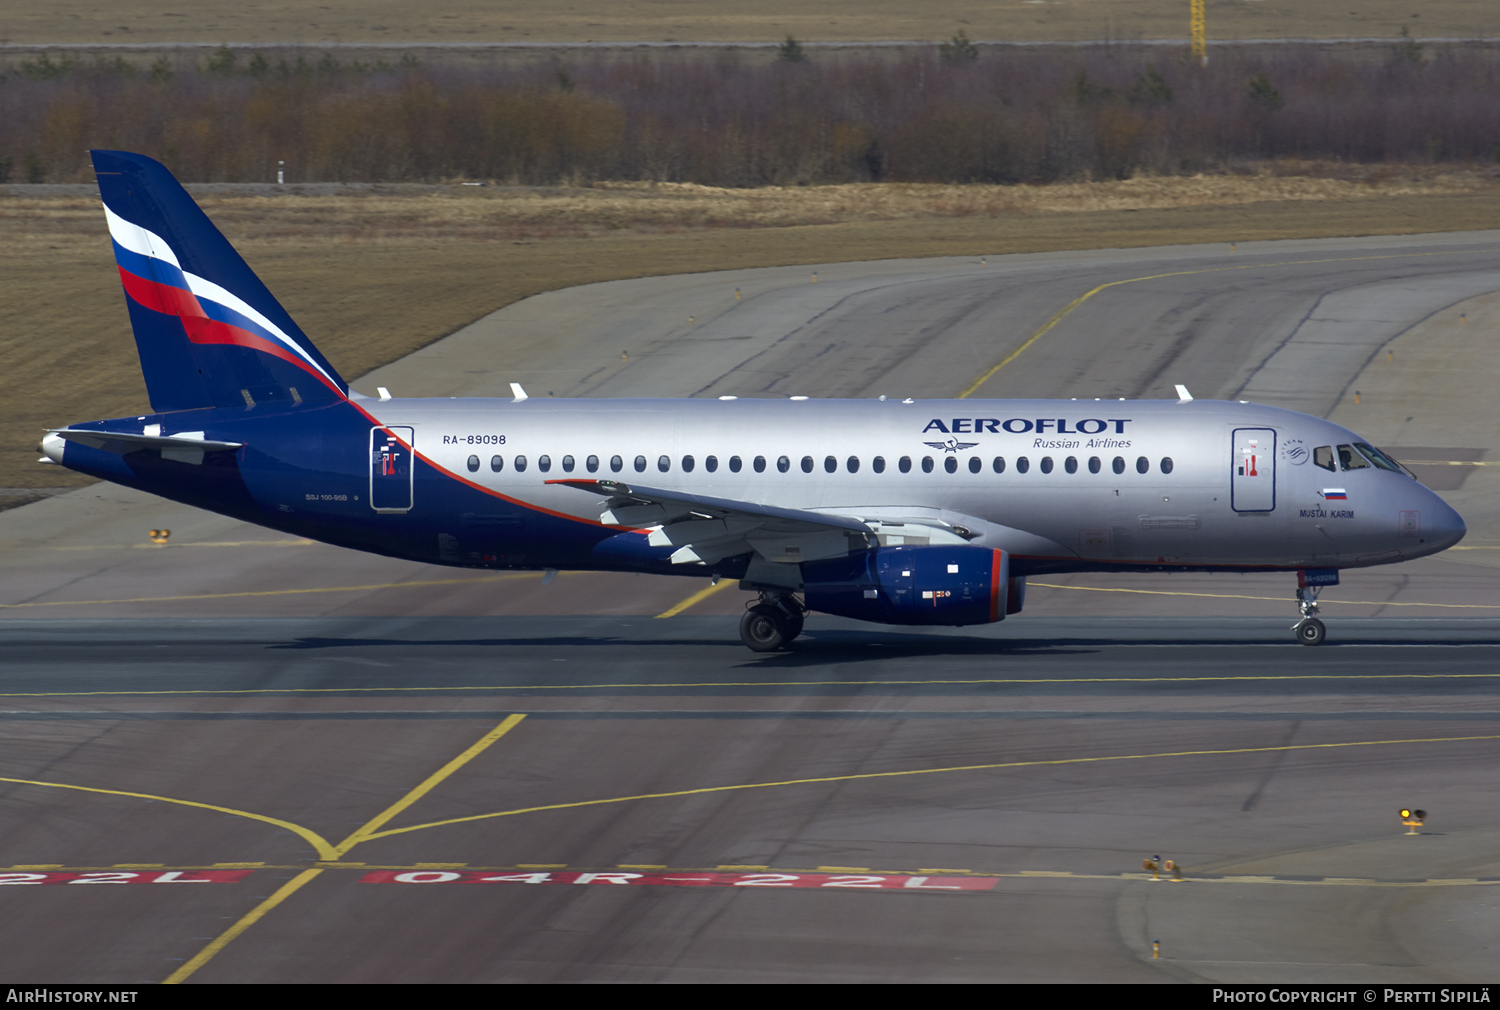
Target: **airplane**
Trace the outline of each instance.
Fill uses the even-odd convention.
[[[166,168],[141,154],[98,150],[91,153],[153,413],[51,428],[38,446],[46,462],[304,538],[403,559],[475,569],[594,570],[734,579],[759,595],[739,623],[742,642],[757,653],[787,648],[810,610],[892,626],[985,625],[1022,612],[1029,576],[1083,572],[1295,572],[1298,578],[1296,640],[1310,646],[1325,640],[1317,596],[1346,570],[1437,554],[1467,532],[1460,516],[1398,463],[1355,433],[1317,417],[1253,403],[1197,400],[1179,385],[1177,400],[649,399],[532,399],[514,382],[510,399],[368,397],[351,389]]]

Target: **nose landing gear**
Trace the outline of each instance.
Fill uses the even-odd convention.
[[[1325,625],[1317,618],[1318,608],[1317,598],[1322,586],[1298,587],[1297,597],[1301,618],[1292,628],[1299,642],[1304,645],[1313,646],[1322,644],[1326,634]]]
[[[784,648],[803,631],[806,611],[798,600],[789,593],[774,594],[762,591],[759,602],[747,608],[740,624],[740,637],[746,646],[755,652],[773,652]]]

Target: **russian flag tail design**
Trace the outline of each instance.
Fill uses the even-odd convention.
[[[152,407],[156,411],[328,401],[347,398],[349,388],[164,165],[138,154],[98,150],[91,152]]]

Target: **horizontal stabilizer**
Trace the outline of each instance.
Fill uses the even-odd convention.
[[[122,454],[143,449],[182,450],[193,452],[231,450],[241,448],[244,443],[207,440],[199,433],[184,433],[168,436],[122,433],[82,429],[52,429],[48,435],[116,454]]]

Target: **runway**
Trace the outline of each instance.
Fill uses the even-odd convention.
[[[1362,571],[1325,596],[1330,643],[1313,650],[1292,643],[1290,585],[1275,575],[1038,579],[1022,615],[983,629],[898,630],[815,616],[793,652],[761,656],[742,649],[733,628],[744,594],[684,579],[465,572],[350,554],[101,486],[0,514],[0,786],[4,847],[0,973],[20,982],[865,981],[1489,981],[1497,922],[1500,593],[1496,592],[1495,406],[1486,369],[1500,286],[1500,233],[860,264],[617,282],[529,299],[361,381],[403,395],[499,395],[518,380],[534,395],[1165,396],[1180,381],[1199,397],[1246,398],[1327,415],[1414,460],[1470,523],[1462,549],[1414,564]],[[1184,882],[1152,881],[1141,860],[1155,854],[1184,866]],[[1396,811],[1423,807],[1428,823],[1409,836]],[[165,548],[143,534],[171,527]]]

